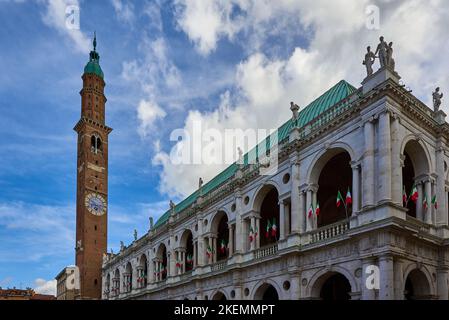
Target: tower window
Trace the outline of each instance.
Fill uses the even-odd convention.
[[[102,151],[102,144],[101,139],[100,137],[96,135],[92,135],[91,140],[91,151],[97,154],[97,153]]]

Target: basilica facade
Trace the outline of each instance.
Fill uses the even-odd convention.
[[[426,106],[399,82],[400,77],[392,65],[382,65],[377,72],[369,72],[359,89],[342,80],[301,110],[292,102],[292,118],[279,128],[277,150],[278,169],[271,174],[261,174],[265,166],[259,161],[251,161],[251,154],[245,154],[241,162],[233,164],[180,203],[171,205],[169,210],[141,237],[114,254],[108,253],[103,256],[102,273],[102,299],[196,299],[200,300],[353,299],[373,300],[410,299],[448,299],[449,246],[448,203],[449,124],[445,120],[445,112]]]

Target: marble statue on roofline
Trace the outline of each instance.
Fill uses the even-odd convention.
[[[373,53],[370,46],[367,47],[367,52],[362,63],[366,68],[367,76],[371,76],[373,74],[373,70],[372,66],[378,57],[381,69],[386,67],[394,71],[395,69],[395,61],[393,57],[393,42],[386,42],[382,35],[379,39],[379,43],[376,48],[376,51]]]
[[[292,112],[292,120],[295,121],[298,119],[299,115],[299,106],[293,102],[290,102],[290,109]]]
[[[362,63],[364,65],[365,65],[367,73],[367,76],[369,76],[373,74],[373,70],[372,65],[374,64],[376,56],[375,55],[371,50],[371,48],[369,45],[367,48],[367,53],[365,54],[365,58]]]
[[[137,235],[137,231],[138,230],[134,229],[134,234],[133,232],[134,240],[135,241],[137,241],[138,233]]]
[[[434,110],[434,112],[438,112],[440,108],[441,104],[441,100],[443,97],[443,93],[440,93],[440,89],[438,86],[432,94]]]

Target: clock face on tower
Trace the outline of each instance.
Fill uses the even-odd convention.
[[[106,201],[101,195],[92,193],[90,193],[86,195],[85,201],[85,205],[89,212],[95,215],[100,216],[106,213]]]

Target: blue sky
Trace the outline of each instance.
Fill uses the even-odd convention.
[[[154,0],[142,1],[0,0],[0,113],[0,287],[40,286],[44,293],[53,284],[50,280],[65,266],[74,263],[76,135],[72,129],[80,116],[81,75],[88,58],[93,32],[97,32],[98,50],[101,56],[100,63],[105,74],[107,103],[106,123],[114,129],[109,138],[109,248],[117,249],[120,241],[131,242],[134,227],[141,236],[148,229],[148,216],[157,217],[167,209],[169,199],[179,200],[193,191],[200,176],[207,181],[226,165],[186,165],[175,167],[167,157],[175,143],[169,140],[170,132],[177,128],[189,129],[195,119],[212,128],[275,128],[290,116],[289,101],[294,100],[302,107],[342,78],[358,86],[365,74],[360,63],[367,44],[374,46],[380,33],[395,42],[396,65],[405,82],[423,102],[429,102],[429,92],[438,84],[449,91],[449,81],[443,71],[449,68],[442,52],[448,52],[448,43],[438,44],[447,29],[448,4],[443,1],[395,1],[356,1],[350,4],[340,1],[285,1],[273,2],[242,0],[236,1]],[[73,4],[80,7],[80,30],[69,30],[65,25],[65,7]],[[367,6],[376,4],[380,11],[380,23],[375,29],[367,27]],[[427,48],[424,52],[412,44],[419,44]]]

